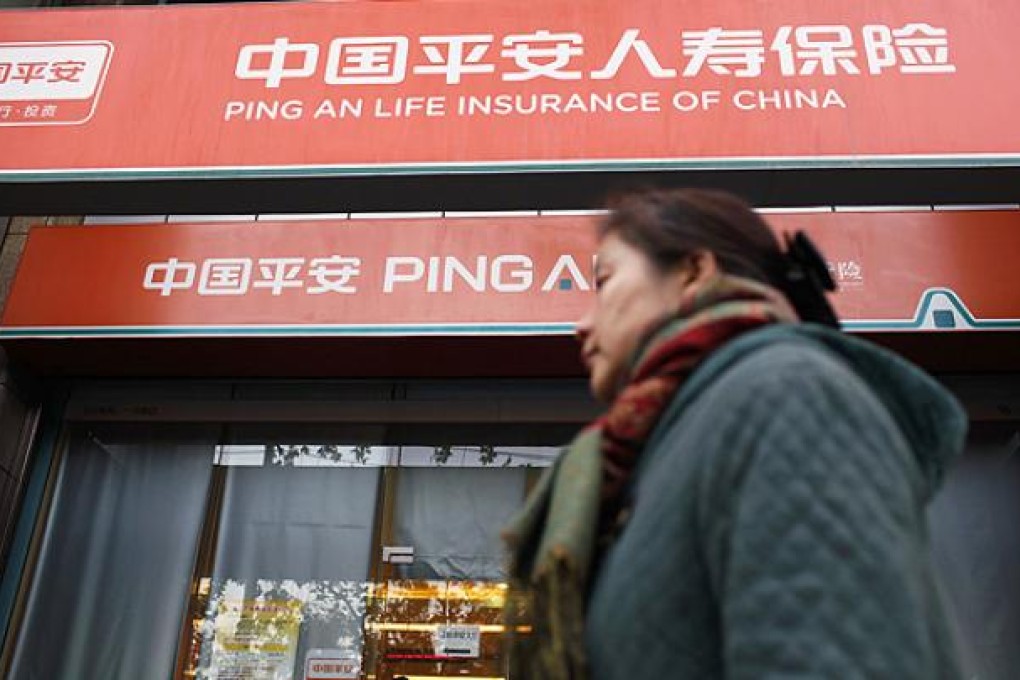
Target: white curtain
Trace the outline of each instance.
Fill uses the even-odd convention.
[[[406,578],[465,580],[505,580],[505,554],[499,533],[521,506],[525,495],[526,468],[406,468],[401,470],[397,493],[395,539],[397,545],[414,547],[414,563],[402,569],[400,576]]]
[[[172,673],[204,511],[213,453],[213,446],[170,444],[140,440],[130,443],[103,443],[87,432],[74,435],[59,473],[52,509],[9,677],[21,680],[135,680],[139,678],[167,678]]]
[[[952,469],[941,492],[930,508],[933,550],[961,641],[965,677],[983,680],[1016,680],[1020,666],[1020,532],[1016,529],[1020,514],[1020,433],[1008,430],[973,437],[965,455]]]
[[[215,573],[215,580],[289,579],[301,582],[319,579],[364,581],[368,576],[374,515],[380,468],[302,468],[269,465],[261,467],[229,469],[220,526]]]

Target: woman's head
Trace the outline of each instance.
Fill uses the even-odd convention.
[[[763,219],[740,198],[722,191],[691,189],[676,189],[638,192],[623,195],[611,202],[609,215],[597,225],[599,241],[612,234],[640,251],[662,272],[668,271],[693,253],[704,251],[712,253],[721,271],[765,283],[773,282],[776,275],[775,269],[782,256],[779,242]]]
[[[635,192],[612,201],[609,214],[598,225],[599,246],[595,274],[597,293],[591,308],[578,323],[577,330],[594,395],[605,402],[611,399],[621,385],[635,350],[648,333],[667,319],[676,315],[686,297],[722,272],[774,286],[788,296],[802,318],[832,323],[835,319],[820,288],[807,296],[809,304],[797,304],[802,295],[791,281],[791,272],[804,273],[788,258],[765,221],[740,199],[726,192],[688,189]],[[819,274],[812,272],[811,286]]]

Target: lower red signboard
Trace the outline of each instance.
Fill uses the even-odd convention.
[[[102,336],[533,334],[567,334],[590,302],[594,251],[593,215],[531,216],[390,220],[350,220],[122,226],[42,227],[32,230],[2,320],[0,338]],[[1020,211],[921,212],[768,214],[776,231],[805,230],[820,244],[840,291],[832,298],[848,330],[927,330],[1020,329],[1020,272],[1013,261],[1020,250]]]

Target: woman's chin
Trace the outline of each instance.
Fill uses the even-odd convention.
[[[613,386],[610,380],[600,374],[597,370],[593,370],[589,378],[589,389],[593,397],[601,403],[608,404],[612,401],[615,396]]]

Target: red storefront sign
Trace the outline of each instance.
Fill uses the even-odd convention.
[[[1020,4],[987,1],[882,0],[828,4],[805,0],[778,3],[558,0],[542,3],[422,0],[415,2],[275,3],[207,6],[0,12],[0,179],[256,176],[504,171],[544,169],[595,169],[1020,164],[1020,130],[1014,119],[1020,100],[1014,72],[1020,51],[1012,31],[1020,24]]]
[[[559,334],[572,332],[573,323],[591,302],[594,247],[591,216],[513,216],[509,217],[64,227],[42,227],[32,230],[1,322],[0,337],[295,335]],[[768,215],[777,231],[804,229],[820,244],[841,290],[833,299],[849,330],[1020,329],[1020,276],[1011,255],[1020,251],[1020,211],[984,212],[821,213]]]

